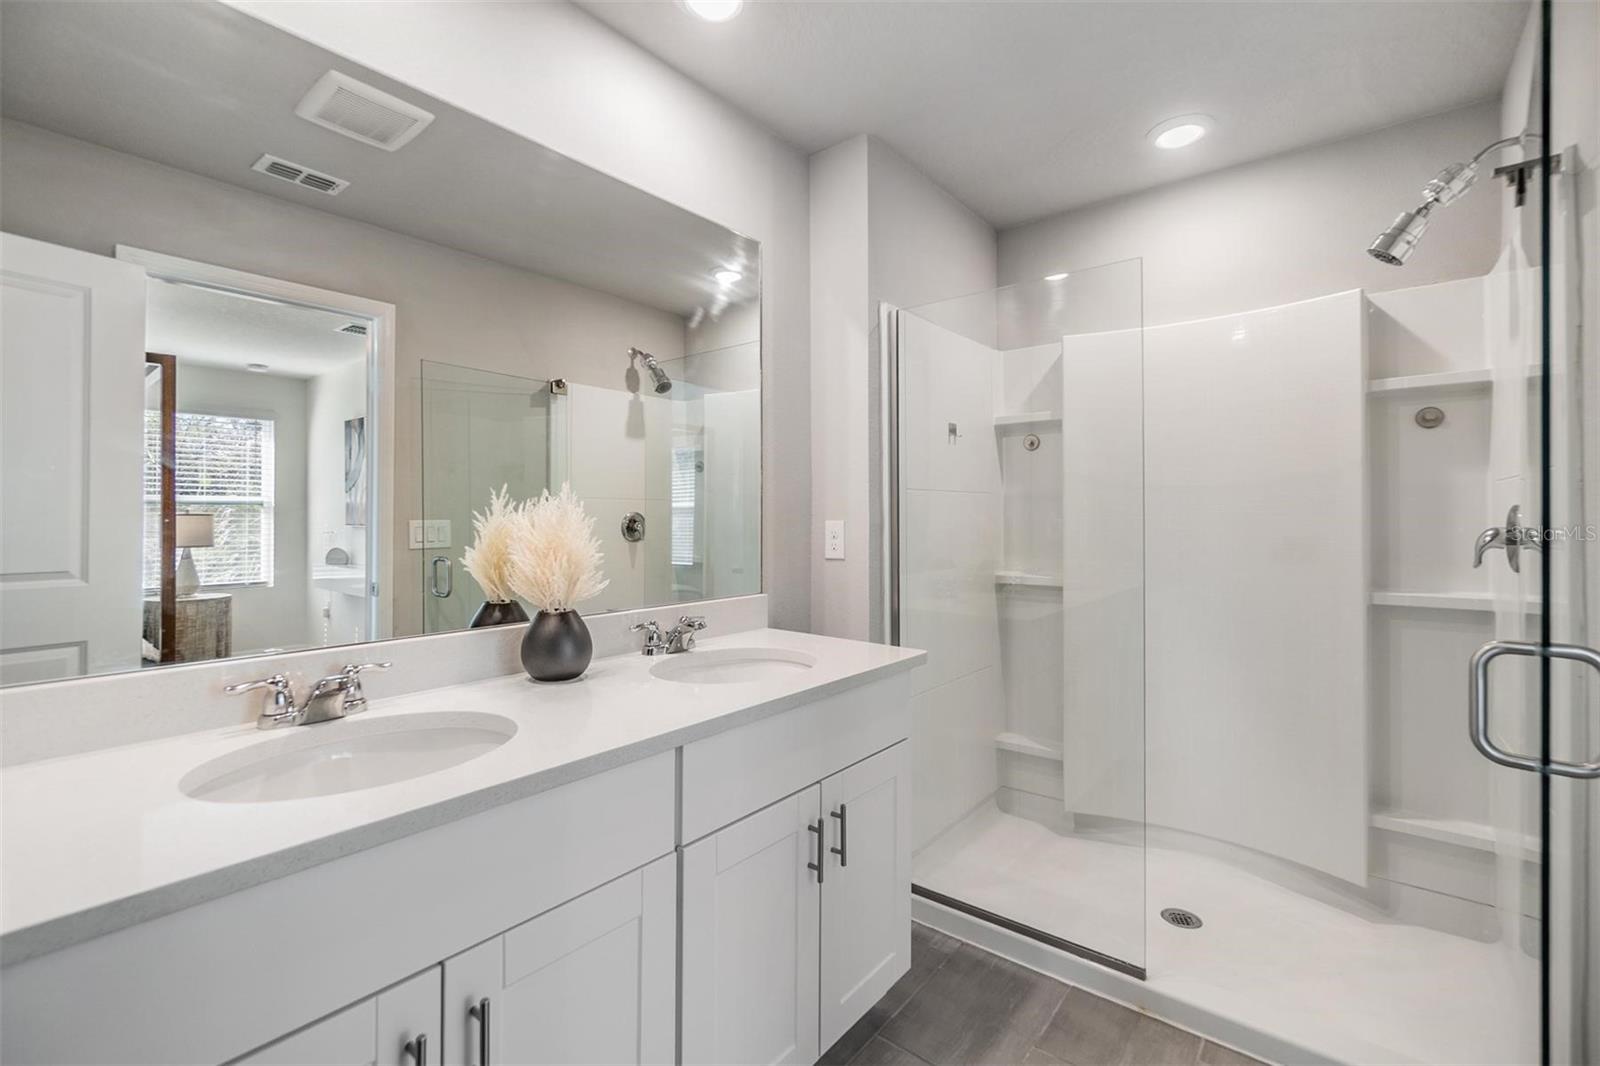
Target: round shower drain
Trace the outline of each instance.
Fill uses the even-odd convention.
[[[1193,913],[1179,908],[1165,908],[1159,914],[1165,921],[1174,926],[1185,929],[1196,929],[1201,927],[1203,923],[1200,917]]]

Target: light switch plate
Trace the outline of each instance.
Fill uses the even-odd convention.
[[[424,547],[424,522],[417,520],[409,520],[408,525],[408,547],[412,549],[420,549]]]
[[[424,532],[425,546],[433,548],[445,548],[451,546],[451,522],[447,519],[438,519],[424,521]]]
[[[826,520],[824,526],[824,558],[831,560],[845,560],[845,524],[843,520]]]

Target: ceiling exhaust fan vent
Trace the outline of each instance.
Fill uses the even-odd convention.
[[[434,120],[434,115],[388,93],[336,71],[330,71],[317,81],[295,109],[297,115],[309,121],[374,147],[394,151],[410,141]]]
[[[339,328],[337,332],[344,334],[359,336],[366,336],[368,333],[368,327],[365,323],[357,322],[351,322]]]
[[[349,181],[316,172],[306,167],[269,154],[263,154],[252,167],[252,170],[329,195],[337,195],[350,185]]]

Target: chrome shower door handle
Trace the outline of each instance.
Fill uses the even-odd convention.
[[[430,565],[430,591],[433,596],[440,598],[448,598],[453,592],[453,568],[450,558],[440,555],[432,558]],[[439,564],[444,564],[442,591],[441,590]]]
[[[1566,777],[1582,779],[1600,779],[1600,760],[1580,764],[1553,759],[1547,764],[1537,757],[1507,751],[1495,743],[1490,735],[1489,667],[1493,660],[1503,655],[1515,655],[1536,658],[1546,657],[1586,663],[1600,673],[1600,652],[1581,646],[1561,644],[1540,645],[1535,643],[1512,641],[1489,641],[1472,656],[1469,684],[1469,735],[1475,748],[1493,762],[1516,769],[1537,773],[1544,771]]]

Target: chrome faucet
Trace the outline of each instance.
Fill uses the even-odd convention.
[[[359,676],[365,670],[390,668],[391,662],[348,664],[338,673],[323,677],[314,684],[304,703],[296,705],[291,680],[281,672],[263,679],[225,686],[224,693],[237,694],[260,689],[270,689],[269,701],[257,719],[257,728],[265,730],[288,726],[310,725],[341,718],[365,709],[367,704]]]
[[[659,622],[653,619],[642,621],[630,627],[633,632],[643,632],[647,635],[641,649],[641,654],[648,656],[675,654],[691,651],[695,644],[695,634],[706,627],[707,623],[703,616],[682,616],[671,630],[663,631]]]
[[[695,634],[706,627],[707,623],[704,616],[682,616],[676,626],[666,634],[666,654],[675,654],[691,651],[695,647]]]

